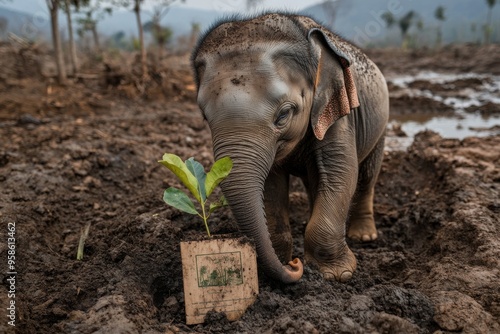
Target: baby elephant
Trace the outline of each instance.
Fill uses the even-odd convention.
[[[192,56],[198,92],[198,103],[211,129],[215,159],[230,156],[234,163],[233,171],[221,186],[241,231],[255,241],[260,266],[269,275],[286,283],[299,280],[303,272],[303,265],[299,259],[292,260],[292,240],[289,222],[289,175],[301,177],[309,196],[311,215],[305,231],[304,249],[306,263],[314,264],[327,279],[336,279],[343,282],[350,279],[356,267],[356,259],[346,243],[346,236],[360,241],[369,241],[378,238],[373,215],[374,186],[380,170],[384,145],[384,134],[389,112],[388,90],[384,77],[376,66],[359,49],[305,16],[272,13],[250,18],[222,21],[211,28],[201,39]]]

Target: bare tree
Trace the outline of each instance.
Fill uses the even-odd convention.
[[[441,6],[438,6],[435,11],[434,14],[435,18],[440,22],[437,32],[437,39],[436,44],[438,47],[441,46],[442,40],[442,21],[443,23],[446,19],[445,14],[445,8]]]
[[[58,21],[59,1],[61,0],[46,0],[47,5],[50,13],[52,37],[54,50],[57,69],[57,76],[59,84],[65,84],[67,79],[66,71],[64,61],[63,51],[61,45],[60,33],[59,30]]]
[[[80,26],[79,34],[82,35],[87,31],[91,33],[93,38],[95,50],[100,54],[102,52],[97,27],[98,22],[104,18],[106,14],[110,15],[112,12],[112,7],[104,7],[101,2],[94,2],[91,6],[89,1],[88,5],[89,4],[84,12],[84,16],[78,18],[78,22]]]
[[[78,68],[78,61],[76,51],[76,46],[74,41],[73,26],[73,22],[71,12],[71,5],[78,9],[80,5],[80,0],[64,0],[64,10],[66,14],[68,29],[69,41],[70,57],[71,63],[71,67],[73,75],[76,75]]]
[[[153,11],[151,25],[151,30],[154,38],[157,45],[158,51],[157,49],[158,55],[157,53],[158,62],[160,62],[162,57],[162,52],[165,45],[168,42],[172,35],[171,29],[162,26],[161,21],[169,11],[170,7],[167,5],[159,3],[153,7]]]
[[[386,12],[381,16],[384,21],[385,21],[388,28],[391,28],[396,22],[396,20],[392,12]]]
[[[0,17],[0,35],[3,39],[3,37],[7,31],[8,24],[8,20],[4,17]]]
[[[496,0],[486,0],[488,7],[488,11],[487,22],[484,28],[485,38],[485,44],[489,44],[492,30],[491,19],[492,21],[492,10],[496,3]]]
[[[405,49],[407,48],[409,42],[408,37],[408,33],[409,29],[414,22],[418,17],[417,13],[412,10],[405,14],[405,15],[398,19],[395,18],[391,12],[387,12],[382,15],[382,19],[386,22],[387,27],[389,28],[397,24],[400,29],[402,37],[402,48]]]
[[[141,13],[141,2],[144,0],[133,0],[134,4],[133,6],[133,10],[136,16],[137,24],[138,28],[140,45],[141,73],[144,79],[147,75],[147,65],[146,52],[144,44],[144,34],[142,25],[140,11]]]
[[[3,17],[0,17],[0,36],[2,39],[7,31],[8,23],[9,22],[7,18]],[[10,0],[0,0],[0,4],[3,3],[12,1]]]
[[[408,31],[414,21],[416,17],[416,13],[414,11],[410,11],[402,17],[399,21],[398,23],[402,34],[403,42],[403,48],[406,48],[408,44]]]
[[[201,30],[201,26],[199,23],[195,22],[194,21],[191,25],[191,31],[189,44],[191,49],[195,46],[196,42]]]
[[[142,77],[146,78],[148,74],[147,67],[147,62],[146,51],[144,41],[144,31],[141,18],[141,6],[144,0],[112,0],[113,3],[127,8],[131,8],[134,13],[135,13],[138,29],[140,48],[140,56]],[[172,4],[178,0],[154,0],[158,6],[162,6],[165,8],[169,7]],[[181,0],[182,2],[185,0]]]
[[[94,11],[90,10],[85,13],[85,16],[78,19],[78,23],[80,24],[81,28],[80,28],[84,35],[85,31],[89,31],[92,35],[94,43],[94,47],[97,52],[100,53],[101,51],[99,36],[97,30],[97,20],[94,16]]]

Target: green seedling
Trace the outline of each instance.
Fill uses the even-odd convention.
[[[196,209],[194,203],[185,192],[173,187],[168,188],[164,191],[163,200],[169,205],[181,211],[191,214],[200,216],[203,220],[208,235],[210,238],[210,231],[208,225],[208,219],[213,212],[228,204],[224,196],[217,200],[210,203],[207,210],[208,199],[217,185],[228,176],[233,166],[232,160],[228,157],[222,158],[215,162],[209,172],[205,173],[204,167],[198,162],[191,158],[183,162],[181,158],[174,154],[164,154],[163,157],[159,162],[173,172],[190,192],[200,205],[201,212]]]

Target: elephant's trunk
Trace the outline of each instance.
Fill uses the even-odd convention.
[[[233,169],[228,178],[221,183],[222,190],[229,204],[241,232],[255,241],[260,267],[272,277],[286,283],[291,283],[299,280],[303,272],[303,265],[299,259],[295,259],[287,265],[283,265],[274,251],[267,226],[263,201],[264,183],[274,161],[275,149],[267,147],[256,140],[249,140],[250,136],[244,136],[233,131],[230,136],[231,140],[214,136],[214,152],[217,160],[228,155],[233,161]]]

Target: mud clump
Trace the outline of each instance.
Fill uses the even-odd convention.
[[[401,95],[399,96],[391,96],[390,101],[390,111],[392,115],[425,114],[431,114],[435,115],[438,114],[441,116],[449,116],[454,114],[454,109],[440,101],[437,101],[431,98],[426,97],[422,96],[417,96]]]
[[[366,49],[368,55],[384,73],[399,73],[414,74],[423,70],[430,70],[440,72],[479,73],[492,74],[496,75],[500,74],[500,59],[491,55],[500,53],[500,45],[496,44],[492,44],[483,46],[478,46],[474,44],[459,44],[455,45],[448,45],[437,50],[427,50],[423,49],[415,50],[404,50],[400,48],[382,49]]]
[[[473,113],[477,112],[484,116],[488,117],[489,116],[499,115],[500,113],[500,105],[492,102],[488,102],[478,106],[473,106],[466,108],[466,111],[469,112]]]
[[[408,84],[408,87],[415,89],[422,90],[428,90],[434,92],[455,92],[465,89],[476,89],[483,85],[491,82],[491,78],[462,78],[442,83],[432,83],[428,81],[424,80],[416,80]]]

